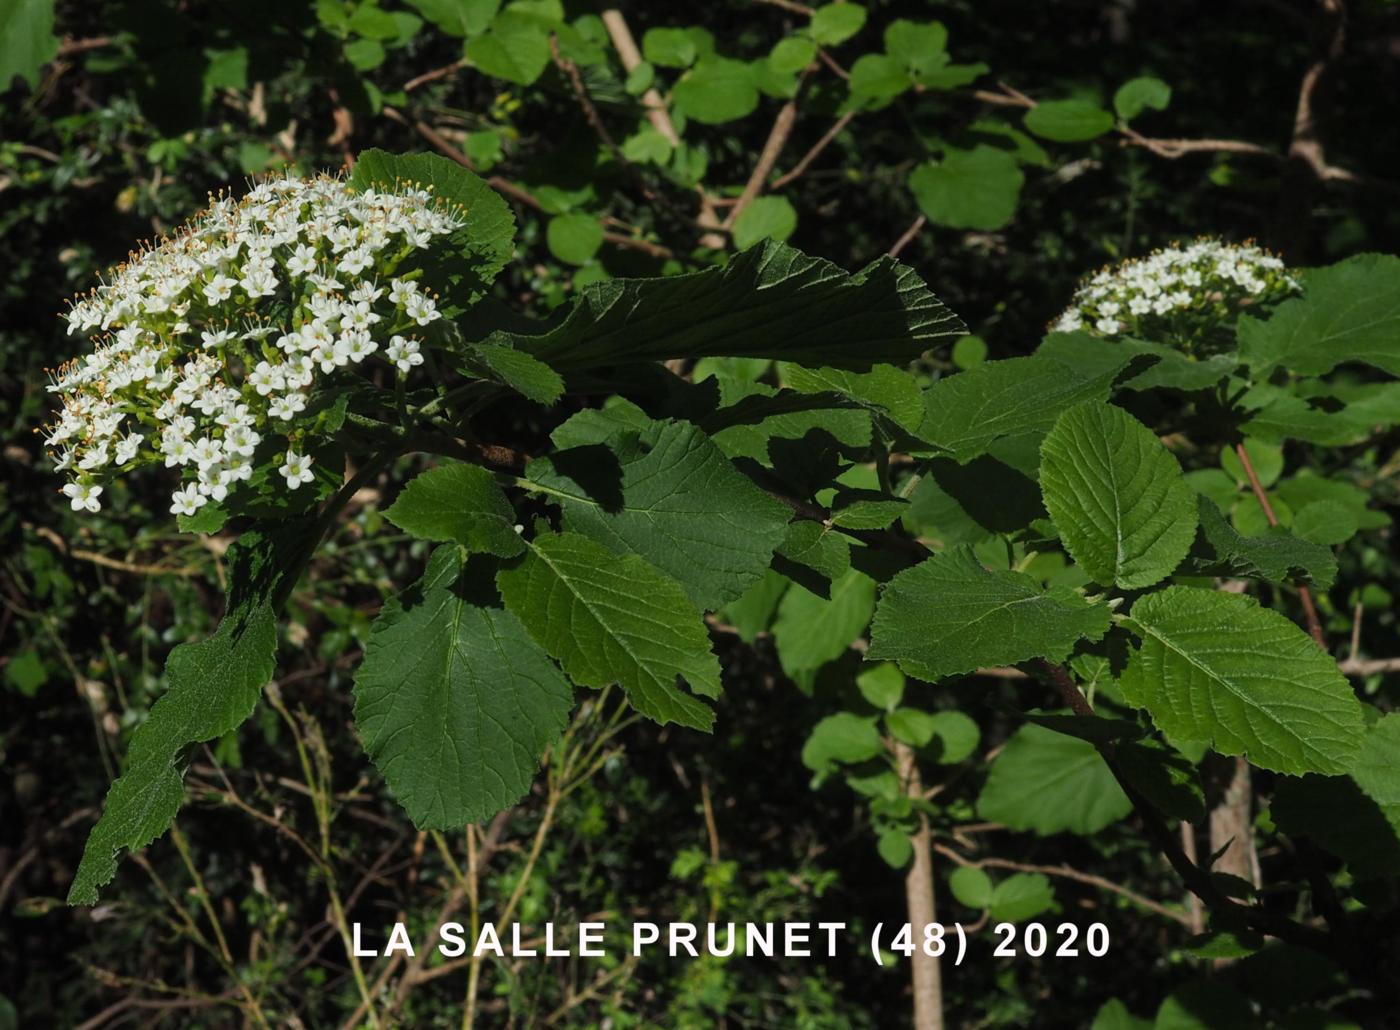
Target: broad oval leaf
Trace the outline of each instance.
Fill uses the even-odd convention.
[[[1119,683],[1128,702],[1147,709],[1158,726],[1174,741],[1206,742],[1223,755],[1245,755],[1256,766],[1290,774],[1313,772],[1335,775],[1347,771],[1359,752],[1364,735],[1363,707],[1329,655],[1283,615],[1263,607],[1247,596],[1190,587],[1174,586],[1143,597],[1134,604],[1129,625],[1141,639]]]
[[[1100,402],[1087,402],[1063,413],[1041,446],[1040,479],[1044,503],[1069,553],[1097,582],[1130,590],[1158,583],[1177,567],[1190,549],[1197,527],[1196,495],[1184,479],[1177,461],[1149,429],[1118,407]]]
[[[473,603],[463,579],[464,564],[456,545],[436,549],[420,582],[386,604],[373,626],[363,661],[355,675],[355,720],[366,750],[416,827],[443,829],[485,820],[514,803],[528,790],[543,752],[563,731],[574,699],[571,686],[511,612]]]
[[[1010,571],[993,571],[984,567],[969,547],[955,547],[901,572],[883,587],[873,623],[867,659],[893,659],[907,675],[930,681],[973,671],[984,666],[1013,664],[1039,657],[1055,661],[1063,659],[1080,639],[1101,639],[1110,624],[1108,608],[1090,603],[1067,588],[1042,589],[1027,575]]]
[[[566,527],[598,541],[619,554],[638,554],[679,583],[697,606],[710,611],[739,597],[762,575],[786,532],[792,511],[753,484],[704,433],[687,422],[657,424],[643,434],[627,431],[609,437],[604,444],[562,451],[532,462],[527,469],[528,480],[563,508]]]
[[[478,466],[464,463],[450,463],[422,472],[406,485],[383,515],[391,522],[417,538],[434,541],[454,541],[471,551],[510,557],[523,553],[525,545],[515,530],[515,513],[490,472]]]
[[[1097,749],[1091,743],[1029,722],[1016,731],[994,761],[977,803],[979,816],[1017,830],[1028,830],[1044,836],[1066,831],[1087,836],[1128,815],[1133,806]]]
[[[706,704],[678,688],[677,678],[682,676],[695,692],[707,697],[717,697],[721,689],[719,667],[699,612],[676,582],[636,555],[616,555],[599,543],[576,533],[543,535],[532,542],[521,563],[500,570],[496,580],[506,607],[518,617],[533,638],[560,663],[577,684],[598,687],[620,682],[634,708],[660,724],[672,722],[708,731],[714,714]]]

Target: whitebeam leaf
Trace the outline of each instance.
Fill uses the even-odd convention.
[[[366,750],[417,827],[444,829],[487,819],[517,801],[529,788],[544,750],[561,734],[573,702],[572,687],[511,612],[477,604],[470,599],[460,549],[453,545],[437,548],[420,583],[387,602],[373,626],[363,662],[355,675],[355,719]]]
[[[1091,603],[1067,588],[1042,589],[1032,578],[1018,572],[989,570],[982,565],[970,548],[957,546],[898,574],[883,587],[872,625],[872,634],[867,659],[894,659],[906,674],[929,681],[973,671],[980,667],[1013,664],[1039,657],[1061,661],[1080,639],[1099,640],[1107,630],[1110,619],[1108,608]]]
[[[563,451],[531,462],[525,475],[563,509],[566,528],[598,541],[619,554],[638,554],[679,583],[697,606],[710,611],[738,598],[760,578],[785,535],[792,511],[750,482],[704,433],[689,423],[658,424],[642,434],[626,431],[609,437],[603,445]]]
[[[1099,583],[1129,589],[1151,586],[1169,575],[1185,557],[1194,540],[1197,524],[1196,498],[1176,460],[1149,429],[1121,409],[1095,400],[1064,411],[1042,445],[1040,479],[1044,503],[1070,555]]]
[[[616,555],[603,545],[576,533],[542,535],[533,541],[521,564],[500,570],[496,580],[506,607],[518,617],[529,633],[581,685],[599,687],[618,681],[637,711],[661,724],[673,722],[708,731],[714,720],[710,707],[678,688],[677,678],[682,676],[696,693],[712,698],[720,694],[720,670],[700,614],[678,584],[636,555]]]
[[[1365,732],[1362,706],[1330,656],[1282,614],[1263,608],[1247,596],[1176,585],[1137,600],[1128,625],[1141,638],[1119,683],[1128,702],[1147,709],[1158,726],[1174,741],[1206,742],[1223,755],[1243,755],[1262,768],[1295,775],[1311,772],[1335,775],[1348,771],[1358,754]]]

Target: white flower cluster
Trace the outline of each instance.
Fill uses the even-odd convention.
[[[1200,239],[1186,246],[1173,246],[1103,270],[1084,281],[1076,291],[1071,305],[1052,325],[1051,330],[1065,332],[1084,330],[1106,336],[1127,335],[1149,340],[1188,334],[1200,324],[1232,321],[1239,308],[1276,301],[1300,290],[1299,283],[1288,273],[1282,261],[1257,246],[1230,244],[1216,239]]]
[[[312,480],[311,459],[304,454],[305,418],[314,388],[377,354],[403,376],[425,360],[415,331],[441,317],[434,297],[420,286],[421,269],[412,256],[463,224],[458,214],[424,190],[403,183],[392,191],[354,191],[342,180],[323,176],[308,180],[286,177],[261,182],[240,200],[221,196],[175,235],[114,269],[108,281],[74,304],[67,317],[70,333],[97,334],[96,350],[59,368],[49,389],[64,405],[46,438],[57,467],[72,478],[63,489],[75,510],[99,511],[102,475],[156,462],[181,469],[182,484],[172,495],[171,512],[191,515],[211,500],[222,501],[234,483],[251,478],[259,446],[293,490]]]

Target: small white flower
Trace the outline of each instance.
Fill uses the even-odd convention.
[[[200,492],[196,484],[190,484],[182,489],[178,489],[172,493],[172,504],[170,510],[172,514],[192,516],[210,499]]]
[[[85,510],[94,513],[100,511],[101,505],[98,499],[103,491],[103,486],[85,483],[67,483],[62,488],[62,492],[69,497],[72,511]]]
[[[139,450],[142,440],[139,435],[130,435],[118,441],[114,450],[114,459],[117,464],[124,464],[132,460]]]
[[[316,253],[314,248],[304,244],[297,246],[293,255],[286,263],[286,268],[289,273],[296,275],[304,275],[314,272],[316,268]]]
[[[215,332],[205,331],[201,333],[201,338],[202,344],[205,349],[213,349],[233,339],[235,334],[229,331],[224,330],[214,331]]]
[[[405,314],[421,326],[425,326],[441,316],[435,307],[435,303],[431,298],[418,294],[408,300],[405,306]]]
[[[297,454],[290,449],[286,453],[286,460],[279,470],[286,480],[289,488],[294,490],[304,483],[310,483],[314,477],[311,469],[312,461],[310,457]]]
[[[207,436],[203,436],[194,443],[191,456],[200,469],[204,469],[220,462],[223,457],[223,450],[219,442]]]
[[[226,300],[231,296],[232,288],[238,284],[236,280],[220,274],[214,277],[203,289],[204,296],[211,305],[220,303]]]

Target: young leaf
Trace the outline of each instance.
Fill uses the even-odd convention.
[[[132,738],[125,771],[109,790],[104,812],[88,838],[83,857],[68,896],[69,904],[96,904],[99,888],[113,878],[120,849],[136,850],[150,843],[168,830],[183,799],[183,766],[178,759],[189,744],[215,739],[237,728],[252,712],[262,690],[274,673],[277,638],[273,597],[284,575],[299,575],[301,551],[305,544],[305,523],[299,522],[271,530],[249,529],[229,551],[230,583],[226,612],[214,635],[200,642],[182,644],[171,651],[165,666],[169,687]]]
[[[752,113],[757,106],[759,95],[755,71],[747,62],[710,55],[703,58],[677,81],[672,92],[673,103],[688,117],[702,124],[718,124],[743,118]]]
[[[1137,77],[1127,82],[1116,91],[1113,100],[1114,108],[1119,117],[1125,121],[1130,121],[1147,108],[1161,111],[1167,107],[1171,98],[1171,88],[1159,79],[1151,77]]]
[[[1311,270],[1306,274],[1304,295],[1282,302],[1267,321],[1241,315],[1238,329],[1241,355],[1261,375],[1280,366],[1297,375],[1321,375],[1346,362],[1362,362],[1400,376],[1400,257],[1378,254],[1361,254],[1330,266]]]
[[[758,197],[744,209],[733,225],[734,245],[741,250],[745,249],[766,239],[785,240],[795,230],[797,223],[797,214],[791,203],[781,196]]]
[[[868,659],[894,659],[906,674],[931,682],[986,666],[1013,664],[1041,656],[1056,662],[1064,658],[1080,639],[1098,640],[1109,626],[1109,611],[1062,587],[1044,592],[1034,580],[1019,572],[987,570],[968,547],[954,547],[898,574],[883,587],[872,627]]]
[[[1086,400],[1107,397],[1115,378],[1133,356],[1124,352],[1116,365],[1105,365],[1087,373],[1048,357],[1035,356],[988,362],[961,373],[938,380],[925,393],[925,417],[915,436],[964,464],[980,455],[1001,437],[1045,434],[1064,410]]]
[[[1255,577],[1279,582],[1291,579],[1306,580],[1324,589],[1331,586],[1337,571],[1336,559],[1329,548],[1278,529],[1261,536],[1243,537],[1235,530],[1210,498],[1202,494],[1197,499],[1202,540],[1213,554],[1213,561],[1202,561],[1197,564],[1205,572],[1222,575]]]
[[[789,523],[784,539],[775,552],[779,558],[815,572],[819,580],[824,579],[828,585],[840,579],[850,568],[851,543],[850,538],[819,522],[803,520]],[[780,564],[793,579],[807,580],[813,577],[804,575],[803,570],[790,568],[781,561],[775,561],[775,568]],[[814,588],[813,593],[823,592]]]
[[[562,507],[567,528],[596,540],[619,554],[636,553],[680,583],[697,606],[709,611],[737,598],[762,575],[787,530],[791,509],[767,495],[736,469],[713,442],[689,422],[657,424],[642,435],[628,430],[608,438],[605,444],[563,451],[530,462],[526,477]]]
[[[1021,922],[1032,918],[1049,909],[1054,903],[1054,891],[1047,876],[1039,873],[1017,873],[996,885],[989,903],[991,919],[996,922]]]
[[[709,706],[677,688],[677,677],[683,677],[697,694],[713,698],[721,692],[719,668],[700,614],[678,584],[636,555],[616,555],[599,543],[575,533],[537,537],[520,563],[500,570],[496,580],[506,607],[518,617],[529,633],[580,685],[597,687],[620,682],[634,708],[660,724],[672,722],[708,731],[714,720]]]
[[[979,817],[1017,829],[1048,835],[1066,831],[1088,836],[1130,813],[1132,806],[1097,749],[1086,741],[1027,722],[1009,740],[991,766],[990,773],[977,802]]]
[[[511,558],[523,552],[526,546],[515,530],[515,513],[490,472],[478,466],[464,463],[450,463],[422,472],[406,485],[384,515],[390,522],[420,539],[435,541],[454,541],[471,551]]]
[[[908,184],[921,212],[934,224],[951,228],[993,231],[1004,227],[1015,214],[1024,177],[1014,157],[1005,151],[985,144],[979,144],[970,150],[947,150],[939,163],[923,162],[910,173]]]
[[[1069,99],[1065,100],[1041,102],[1026,112],[1023,123],[1032,133],[1045,139],[1061,142],[1081,142],[1093,139],[1110,131],[1114,124],[1114,117],[1094,103],[1081,100]]]
[[[935,297],[912,270],[884,257],[853,275],[824,260],[809,257],[786,245],[771,240],[733,257],[725,266],[665,278],[608,280],[587,285],[560,320],[539,325],[537,332],[495,331],[485,341],[514,345],[560,370],[706,356],[771,357],[815,365],[867,368],[876,363],[904,364],[941,342],[950,341],[964,330],[959,320]]]
[[[1176,460],[1151,431],[1120,408],[1101,402],[1087,402],[1063,413],[1041,446],[1040,480],[1044,502],[1070,555],[1099,583],[1129,589],[1151,586],[1171,574],[1189,550],[1196,533],[1196,499]]]
[[[571,686],[511,612],[472,603],[463,579],[463,561],[456,545],[436,549],[420,582],[385,605],[373,626],[363,661],[355,675],[355,721],[366,750],[416,827],[444,829],[487,819],[517,801],[529,788],[543,752],[563,731],[574,699]]]
[[[876,663],[869,666],[856,677],[856,685],[863,698],[873,706],[884,711],[893,711],[902,698],[905,687],[905,677],[893,663]]]
[[[1253,764],[1279,772],[1341,774],[1358,755],[1364,733],[1361,704],[1331,658],[1285,616],[1260,606],[1247,596],[1176,585],[1140,598],[1132,608],[1130,626],[1141,638],[1120,681],[1125,698],[1133,705],[1147,708],[1156,724],[1173,740],[1206,742],[1223,755],[1246,755]]]
[[[949,875],[949,886],[953,895],[961,904],[974,909],[982,909],[990,904],[993,892],[993,885],[989,876],[980,868],[973,866],[959,866]]]
[[[824,718],[814,727],[803,748],[801,756],[804,765],[817,773],[829,772],[837,763],[852,764],[862,762],[881,754],[884,750],[874,718],[843,712]]]

